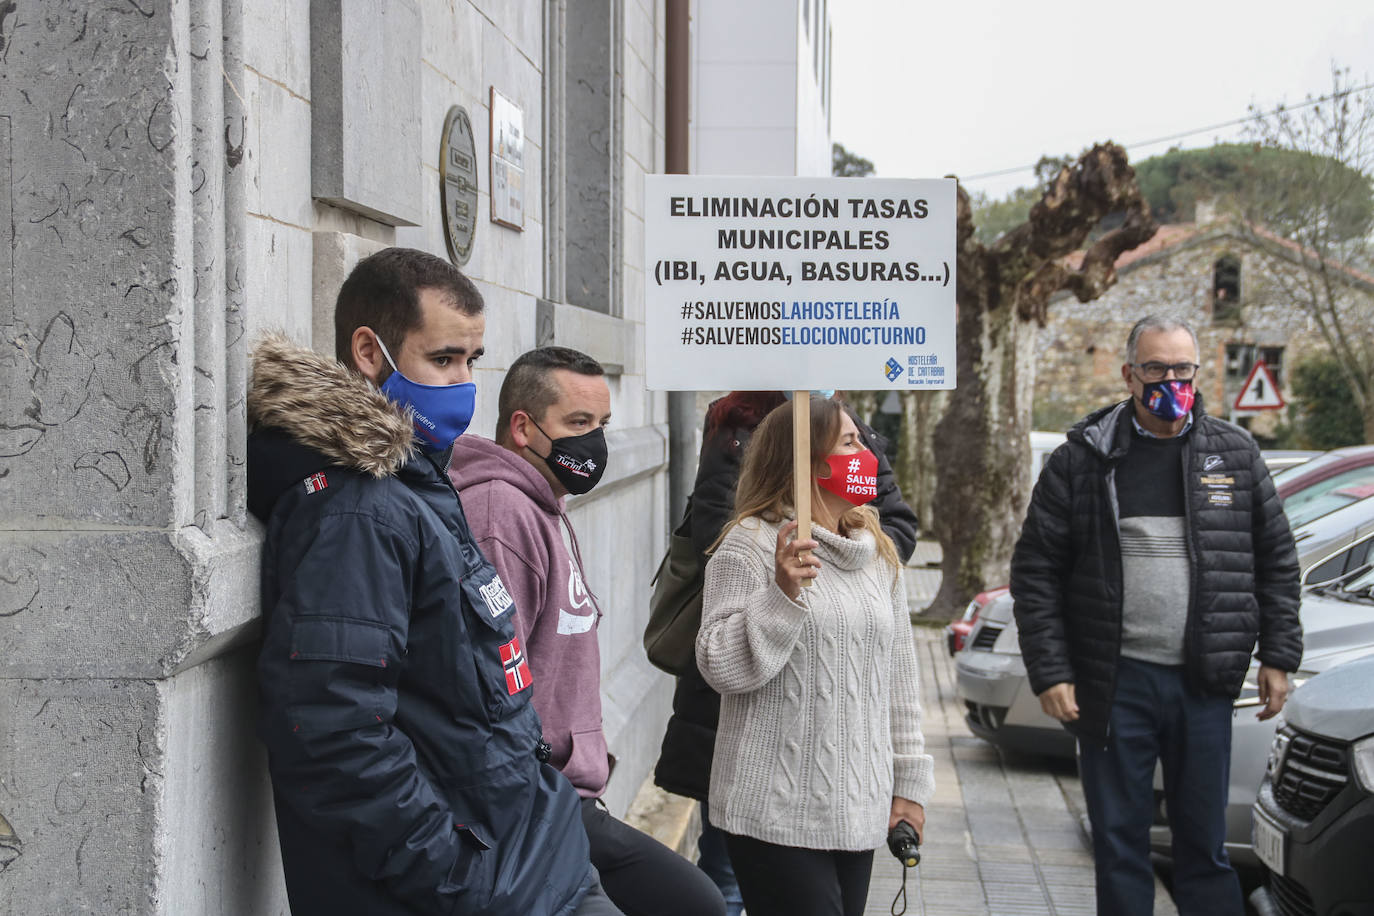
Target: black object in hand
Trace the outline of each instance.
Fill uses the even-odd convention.
[[[897,825],[891,828],[887,837],[887,845],[892,854],[906,867],[914,867],[920,863],[919,840],[914,828],[907,821],[900,821]]]

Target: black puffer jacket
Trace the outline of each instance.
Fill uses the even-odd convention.
[[[1012,559],[1011,586],[1022,651],[1035,694],[1064,681],[1073,683],[1081,717],[1069,729],[1086,738],[1104,739],[1115,687],[1122,628],[1122,582],[1115,472],[1132,439],[1130,400],[1095,411],[1069,431],[1068,441],[1052,454],[1033,491],[1029,511]],[[1182,447],[1187,537],[1192,569],[1184,663],[1191,689],[1204,694],[1238,696],[1258,636],[1258,656],[1265,665],[1295,671],[1303,653],[1298,611],[1299,569],[1292,535],[1281,504],[1254,440],[1241,428],[1204,414],[1199,403]]]
[[[267,526],[262,557],[263,642],[259,660],[260,736],[267,748],[288,894],[294,916],[416,916],[420,914],[568,914],[576,909],[594,879],[577,793],[559,772],[536,758],[541,728],[515,638],[511,599],[473,539],[456,493],[433,456],[414,453],[410,422],[393,404],[337,363],[275,339],[258,347],[250,393],[249,508]]]
[[[673,712],[667,727],[655,773],[655,783],[669,792],[706,801],[719,713],[720,697],[694,669],[679,678],[674,694]],[[735,494],[743,454],[755,427],[715,427],[706,426],[691,503],[691,535],[694,547],[703,554],[714,542],[733,514]],[[914,552],[918,531],[917,517],[903,499],[886,454],[887,441],[864,423],[855,421],[866,444],[878,458],[877,497],[873,504],[879,513],[881,525],[892,540],[903,562]]]

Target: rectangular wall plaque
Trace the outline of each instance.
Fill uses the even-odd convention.
[[[525,140],[522,109],[492,86],[490,92],[490,171],[491,221],[522,232],[524,223],[523,153]]]

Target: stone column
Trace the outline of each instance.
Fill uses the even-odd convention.
[[[257,612],[257,532],[243,517],[245,343],[241,315],[244,112],[234,73],[241,74],[241,0],[137,0],[116,4],[20,1],[0,4],[0,515],[0,914],[273,913],[285,911],[262,755],[253,734],[252,639]]]

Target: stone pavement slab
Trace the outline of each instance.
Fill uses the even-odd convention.
[[[1041,758],[1006,756],[968,731],[955,689],[954,670],[938,629],[914,627],[922,680],[923,727],[928,751],[935,759],[937,791],[927,811],[927,841],[922,848],[922,863],[906,875],[906,915],[915,916],[1095,916],[1093,860],[1086,831],[1081,790],[1074,763]],[[888,916],[902,881],[902,867],[882,848],[876,854],[865,916]],[[934,595],[923,569],[914,589],[909,566],[907,574],[913,609],[918,609]],[[1164,888],[1156,883],[1156,916],[1177,916]],[[930,559],[918,549],[917,559]]]

